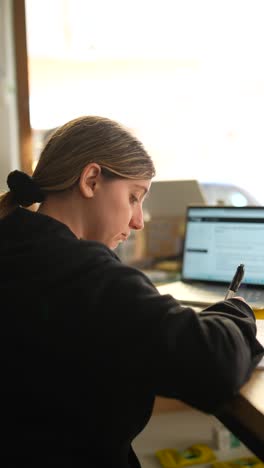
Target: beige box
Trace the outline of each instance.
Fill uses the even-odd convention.
[[[149,221],[145,222],[145,227],[143,232],[143,254],[145,258],[158,258],[174,256],[178,256],[182,254],[185,226],[185,216],[178,216],[176,217],[157,217],[153,218]]]
[[[124,244],[120,244],[116,251],[116,252],[125,263],[132,264],[146,260],[159,259],[159,258],[180,256],[182,253],[185,228],[185,216],[180,216],[174,217],[168,216],[164,217],[155,217],[148,221],[145,221],[145,228],[141,231],[131,231],[131,234],[129,238]]]

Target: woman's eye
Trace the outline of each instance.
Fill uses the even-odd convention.
[[[133,204],[139,202],[138,198],[132,194],[130,197],[131,204],[132,202]]]

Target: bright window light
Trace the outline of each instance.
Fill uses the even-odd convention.
[[[239,185],[245,188],[264,204],[264,186],[262,180],[262,172],[257,168],[264,155],[264,62],[262,58],[264,53],[263,0],[132,0],[45,0],[26,0],[27,32],[29,61],[31,126],[35,129],[46,129],[53,128],[72,118],[85,114],[104,115],[124,123],[140,138],[154,159],[159,179],[194,178],[204,181],[219,181]]]

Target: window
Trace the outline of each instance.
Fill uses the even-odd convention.
[[[79,115],[88,114],[106,115],[127,125],[142,141],[155,160],[158,179],[195,178],[205,182],[217,181],[238,185],[245,188],[264,204],[264,187],[259,164],[264,154],[264,70],[263,53],[264,37],[262,0],[120,0],[45,0],[26,0],[27,28],[29,63],[31,124],[36,135]]]

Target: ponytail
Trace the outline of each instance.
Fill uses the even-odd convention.
[[[0,194],[0,219],[2,219],[9,215],[10,214],[18,207],[18,203],[16,202],[12,193],[13,192],[8,191],[7,192]]]
[[[25,173],[21,171],[15,170],[8,175],[7,180],[7,184],[10,190],[10,191],[5,193],[0,196],[0,219],[2,219],[11,213],[19,206],[27,207],[37,202],[42,202],[45,198],[44,194],[40,189],[38,185],[32,177]]]

